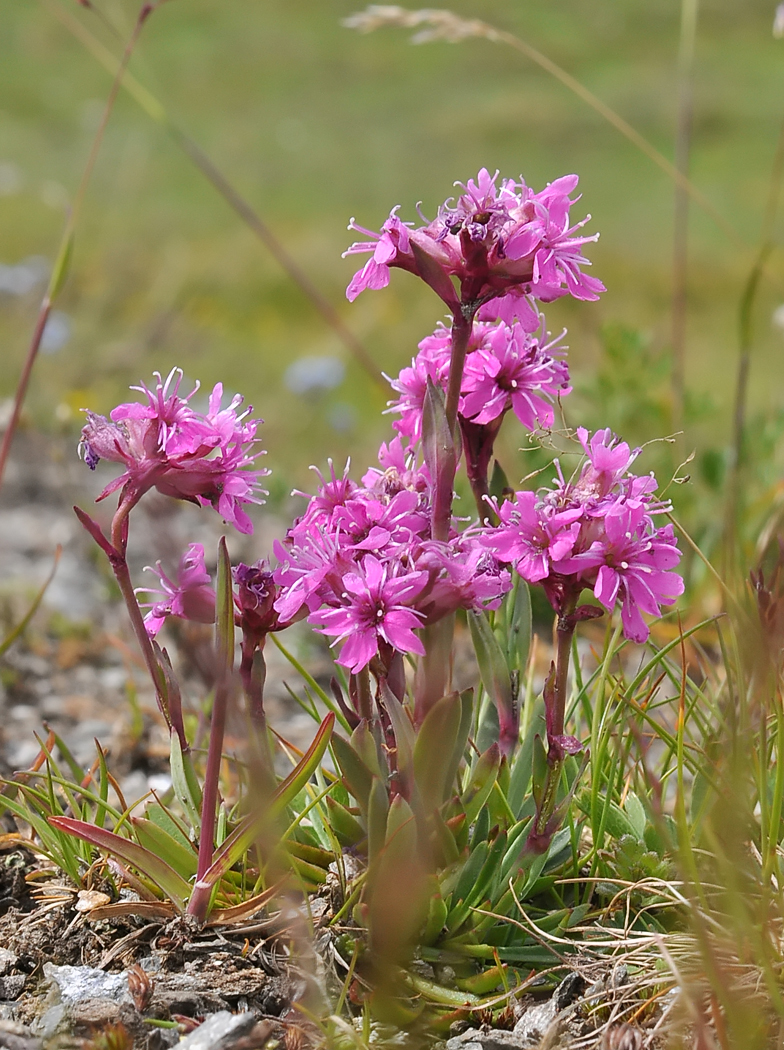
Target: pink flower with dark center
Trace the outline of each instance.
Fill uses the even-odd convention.
[[[349,225],[370,239],[353,244],[344,255],[372,252],[372,257],[353,278],[346,293],[351,301],[364,289],[386,287],[390,267],[399,267],[422,277],[454,312],[461,303],[480,303],[502,296],[511,290],[533,294],[546,301],[567,293],[582,299],[596,299],[603,286],[598,280],[584,276],[581,268],[589,263],[582,255],[582,245],[597,238],[577,236],[585,221],[569,227],[570,196],[578,181],[576,176],[565,176],[536,194],[523,181],[505,180],[497,187],[498,172],[492,176],[483,168],[475,182],[469,179],[457,201],[449,200],[439,208],[437,219],[420,227],[402,223],[394,210],[378,235],[353,223]],[[457,297],[451,280],[455,277],[461,292]]]
[[[132,505],[153,486],[164,494],[205,506],[210,505],[241,532],[252,533],[252,524],[244,509],[246,503],[263,503],[259,479],[268,474],[268,470],[250,469],[262,450],[255,450],[257,428],[261,421],[246,419],[248,412],[236,414],[242,398],[236,397],[226,409],[220,410],[222,387],[219,383],[212,391],[207,415],[196,413],[187,403],[194,391],[183,400],[178,394],[182,373],[175,369],[164,383],[159,376],[154,392],[143,386],[137,388],[146,395],[148,403],[127,403],[114,408],[110,420],[89,411],[82,433],[81,446],[86,461],[93,470],[101,458],[120,463],[127,469],[107,486],[97,499],[102,499],[122,488],[121,500]]]
[[[388,444],[382,442],[378,456],[380,468],[375,467],[369,468],[362,480],[366,489],[382,498],[388,499],[404,489],[416,492],[419,499],[418,509],[430,520],[429,502],[431,481],[427,467],[424,463],[419,463],[414,446],[404,448],[402,439],[399,435]]]
[[[501,524],[495,529],[488,529],[484,535],[484,543],[495,551],[500,561],[513,564],[519,575],[528,582],[535,583],[543,580],[551,573],[554,562],[560,562],[572,552],[580,530],[579,522],[583,514],[582,508],[571,508],[557,512],[539,503],[534,492],[523,491],[515,493],[515,502],[504,501],[497,510]]]
[[[355,569],[344,576],[343,604],[339,607],[320,611],[311,615],[309,621],[319,626],[321,633],[335,637],[333,645],[343,642],[338,662],[356,674],[369,664],[382,642],[402,653],[411,652],[421,656],[425,655],[424,645],[413,631],[422,625],[422,615],[410,608],[410,604],[427,583],[427,572],[410,572],[396,577],[389,574],[388,567],[369,553]]]
[[[650,634],[641,614],[660,616],[662,604],[672,604],[685,588],[682,578],[672,570],[681,558],[671,525],[650,532],[648,528],[648,519],[642,507],[619,504],[608,511],[603,518],[604,534],[586,550],[568,557],[554,568],[562,575],[577,574],[583,578],[586,586],[592,586],[596,598],[610,612],[620,600],[622,624],[626,637],[638,643],[645,642]]]
[[[371,551],[379,553],[390,544],[399,546],[410,543],[413,537],[421,533],[429,527],[429,518],[419,510],[419,495],[414,491],[403,489],[385,502],[368,494],[348,501],[346,505],[337,509],[332,519],[332,524],[343,537],[345,545],[357,551]]]
[[[159,588],[138,588],[136,594],[158,595],[159,599],[139,604],[150,609],[144,620],[149,636],[155,637],[169,615],[201,623],[213,623],[215,619],[215,591],[205,565],[205,554],[202,544],[190,544],[181,558],[175,581],[167,576],[159,562],[153,567],[146,567],[158,577],[160,584]]]
[[[511,327],[501,324],[489,331],[480,348],[468,356],[462,383],[463,396],[460,410],[462,415],[477,424],[488,424],[511,408],[523,426],[532,432],[538,426],[551,427],[554,419],[552,399],[570,393],[568,365],[560,359],[565,350],[558,348],[559,338],[545,345],[517,322]]]
[[[673,571],[681,558],[671,526],[656,529],[652,516],[668,511],[668,503],[655,500],[656,478],[652,475],[640,477],[628,473],[636,454],[609,430],[599,431],[590,438],[585,430],[577,431],[588,460],[569,482],[558,471],[558,482],[552,489],[516,493],[514,504],[506,502],[496,509],[502,524],[484,530],[483,544],[495,551],[500,561],[511,563],[525,580],[541,583],[555,611],[583,619],[595,613],[595,607],[576,608],[582,589],[591,588],[599,602],[610,612],[620,602],[624,635],[637,642],[646,641],[649,632],[641,614],[660,615],[662,605],[671,604],[683,591],[683,580]]]

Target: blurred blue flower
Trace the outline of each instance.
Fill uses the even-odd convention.
[[[341,359],[331,356],[307,356],[299,359],[290,365],[283,377],[284,382],[290,391],[299,395],[315,394],[336,388],[342,383],[345,373],[345,367]]]
[[[56,353],[66,345],[72,335],[72,323],[70,317],[62,311],[53,311],[48,318],[42,337],[40,347],[42,353],[51,355]]]
[[[0,294],[23,296],[30,292],[47,278],[49,271],[49,264],[45,258],[38,256],[31,256],[19,264],[13,265],[0,264]]]

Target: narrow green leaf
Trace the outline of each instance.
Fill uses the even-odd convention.
[[[174,793],[194,831],[198,831],[201,824],[201,791],[190,756],[182,751],[180,740],[176,731],[171,731],[170,736],[170,768]]]
[[[369,796],[368,805],[368,858],[370,865],[376,860],[385,844],[387,836],[387,822],[389,807],[389,801],[386,787],[378,778],[374,777]]]
[[[415,782],[424,806],[428,811],[438,808],[445,800],[452,785],[448,781],[463,714],[462,703],[458,693],[450,693],[438,700],[426,715],[419,730],[415,744],[413,757]]]
[[[540,736],[535,734],[533,744],[532,783],[532,790],[538,809],[542,805],[547,781],[548,771],[547,753]]]
[[[266,811],[248,815],[237,827],[216,852],[212,864],[200,882],[202,886],[215,885],[233,866],[254,843],[264,826],[275,820],[299,793],[310,779],[327,749],[336,717],[330,712],[324,720],[313,741],[295,768],[277,787]]]
[[[486,803],[497,777],[501,761],[501,757],[498,745],[493,743],[479,758],[474,769],[470,782],[461,799],[469,824],[473,823],[477,818],[481,809]]]
[[[352,746],[370,771],[382,780],[388,775],[388,770],[382,761],[379,751],[379,742],[370,727],[366,720],[362,720],[351,735],[350,741]]]
[[[416,821],[410,807],[403,797],[398,794],[390,805],[387,820],[387,840],[375,864],[370,871],[370,891],[368,896],[370,940],[371,950],[387,962],[403,960],[410,950],[427,917],[429,881],[418,850]]]
[[[451,761],[447,768],[445,782],[447,793],[451,793],[456,780],[460,764],[465,754],[473,716],[474,689],[470,688],[463,691],[460,695],[461,715]]]
[[[484,898],[498,872],[498,867],[507,845],[507,837],[506,832],[502,831],[489,848],[484,862],[476,875],[465,889],[465,894],[462,901],[458,901],[455,907],[451,908],[447,923],[448,928],[452,933],[456,930],[468,919],[472,907],[479,905]],[[464,881],[462,876],[458,888],[464,888]]]
[[[351,728],[346,718],[335,703],[334,698],[318,685],[316,681],[296,658],[285,647],[275,632],[270,635],[274,644],[300,675],[307,684],[320,698],[328,710],[335,715],[337,720],[346,732],[350,732]],[[314,719],[318,721],[314,706],[314,712],[308,711]],[[296,701],[301,704],[300,700]]]
[[[450,906],[450,914],[461,902],[465,900],[483,868],[489,852],[489,844],[484,841],[479,843],[475,850],[471,853],[462,870],[452,895]]]
[[[58,833],[48,824],[49,816],[15,799],[2,796],[0,800],[0,814],[6,809],[33,828],[41,845],[41,851],[76,883],[80,882],[80,868],[78,856],[74,843],[68,841],[68,836]]]
[[[510,604],[508,623],[508,632],[506,644],[507,661],[510,672],[516,670],[522,675],[527,667],[532,636],[532,614],[530,592],[527,582],[515,574],[515,583],[512,593],[507,600]]]
[[[140,817],[130,817],[135,837],[143,848],[147,849],[156,854],[184,879],[188,880],[196,874],[198,859],[196,852],[192,848],[184,846],[153,821]]]
[[[482,806],[477,815],[471,839],[471,849],[475,848],[481,841],[486,841],[488,837],[490,829],[490,815],[487,807]]]
[[[647,817],[643,804],[635,793],[631,791],[627,795],[624,804],[624,809],[628,818],[634,829],[635,834],[639,842],[644,842],[645,829],[647,822]]]
[[[234,659],[234,605],[231,566],[225,537],[221,537],[218,547],[216,591],[216,643],[220,672],[227,680],[232,671]]]
[[[149,801],[145,808],[145,817],[156,824],[172,838],[186,848],[193,849],[193,844],[189,838],[186,831],[162,803]]]
[[[532,716],[521,747],[513,761],[507,798],[508,803],[512,811],[519,817],[531,781],[534,750],[534,741],[537,736],[544,737],[546,729],[543,700],[540,696],[536,701]]]
[[[381,684],[381,695],[393,727],[397,749],[397,766],[404,784],[410,784],[413,771],[413,752],[416,733],[406,710],[382,679]]]
[[[365,838],[366,832],[354,815],[345,807],[330,796],[326,796],[326,804],[329,815],[329,822],[333,832],[342,846],[349,847],[354,847]]]
[[[364,813],[367,813],[369,796],[373,780],[373,774],[349,742],[338,736],[334,736],[331,743],[336,762],[341,771],[346,788],[356,801]]]
[[[49,823],[57,829],[72,835],[134,867],[158,886],[178,910],[184,911],[185,902],[191,891],[188,882],[163,860],[154,853],[127,839],[108,831],[85,822],[66,817],[49,817]]]
[[[70,270],[74,244],[74,228],[69,228],[60,246],[50,279],[46,297],[50,302],[54,302],[62,288]]]
[[[425,927],[419,939],[420,943],[424,945],[433,945],[441,935],[446,923],[448,911],[446,903],[437,888],[437,884],[432,889],[428,909],[428,914]]]
[[[469,611],[467,615],[482,682],[486,692],[494,699],[497,708],[499,720],[499,741],[505,754],[509,753],[516,743],[519,729],[519,713],[507,659],[490,625],[486,613],[477,613]]]

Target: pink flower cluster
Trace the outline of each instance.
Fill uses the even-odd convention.
[[[379,289],[389,284],[389,267],[399,267],[423,278],[454,312],[460,302],[480,304],[503,297],[497,307],[487,308],[484,320],[496,315],[509,322],[530,312],[527,294],[546,302],[568,293],[581,300],[595,300],[604,287],[600,281],[582,272],[589,263],[582,254],[582,245],[599,237],[579,235],[588,218],[570,226],[569,213],[578,179],[576,175],[563,176],[536,194],[523,180],[501,179],[482,168],[475,182],[457,183],[464,192],[440,206],[436,219],[419,227],[401,221],[395,207],[378,234],[352,223],[348,226],[370,239],[354,243],[345,254],[373,253],[348,286],[347,295],[351,302],[366,288]],[[455,291],[453,278],[460,287],[459,297]]]
[[[562,359],[566,348],[560,345],[562,336],[545,343],[544,318],[533,311],[528,319],[510,324],[475,321],[462,378],[459,411],[461,417],[479,425],[499,421],[511,409],[521,424],[529,431],[554,424],[553,400],[570,393],[568,364]],[[390,411],[400,415],[393,425],[398,432],[415,441],[420,439],[423,407],[428,378],[438,387],[446,389],[450,365],[452,335],[450,328],[440,325],[433,334],[420,342],[419,353],[391,384],[400,397],[390,403]]]
[[[184,398],[178,395],[183,371],[174,368],[164,382],[157,372],[155,389],[143,385],[134,388],[145,396],[146,402],[123,403],[110,412],[111,419],[88,411],[80,446],[85,460],[92,470],[102,458],[122,464],[126,471],[106,486],[98,498],[102,499],[122,488],[121,502],[135,503],[148,489],[155,488],[163,494],[205,506],[210,505],[241,532],[249,534],[254,528],[242,505],[263,502],[259,479],[268,474],[269,470],[249,469],[262,452],[257,449],[256,431],[261,421],[247,418],[251,410],[237,413],[243,399],[237,394],[226,408],[220,408],[224,389],[220,383],[213,388],[205,415],[197,412],[188,405],[199,385]]]
[[[398,437],[379,451],[380,468],[369,469],[360,486],[348,478],[348,472],[323,478],[303,515],[275,548],[280,565],[273,575],[282,592],[274,606],[282,621],[305,616],[325,634],[343,643],[338,661],[355,673],[367,666],[377,653],[388,668],[394,651],[424,655],[424,647],[415,632],[459,608],[496,608],[510,585],[510,577],[474,532],[453,533],[445,543],[431,538],[431,482],[427,471]]]
[[[639,643],[646,641],[650,632],[641,614],[660,615],[662,604],[671,604],[684,588],[682,577],[672,571],[681,559],[671,525],[656,528],[652,516],[667,511],[667,505],[655,500],[656,480],[653,475],[635,476],[629,470],[640,450],[632,451],[608,429],[597,432],[588,440],[588,432],[581,428],[577,432],[587,460],[575,476],[566,481],[558,467],[558,481],[554,487],[516,493],[514,501],[497,506],[500,527],[484,531],[484,543],[503,562],[512,564],[522,579],[542,585],[555,611],[572,616],[582,590],[588,588],[609,612],[620,602],[623,629],[627,638]]]

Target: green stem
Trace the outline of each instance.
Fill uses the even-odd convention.
[[[684,183],[678,181],[675,185],[673,251],[672,331],[673,362],[672,373],[673,428],[676,434],[681,434],[684,424],[685,386],[685,345],[687,310],[688,231],[690,197]],[[693,67],[699,0],[682,0],[679,55],[678,60],[678,110],[675,149],[675,166],[686,181],[689,173],[693,117]],[[683,438],[677,440],[682,444]]]

